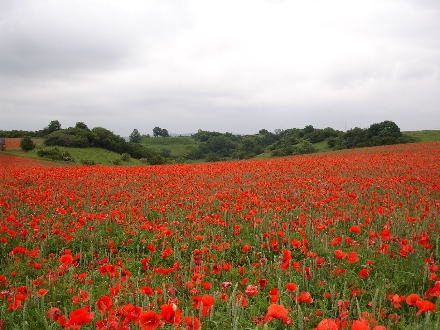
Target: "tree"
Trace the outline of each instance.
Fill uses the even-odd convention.
[[[23,151],[27,152],[34,149],[36,146],[34,142],[32,140],[30,136],[25,136],[21,139],[20,143],[20,147]]]
[[[393,122],[388,120],[387,120],[385,121],[384,121],[379,124],[381,129],[380,130],[378,134],[379,136],[384,137],[392,137],[397,138],[402,136],[402,134],[399,127]]]
[[[83,122],[77,122],[75,126],[75,128],[81,128],[79,129],[89,130],[88,126]]]
[[[168,137],[170,136],[167,129],[163,129],[159,127],[155,127],[153,130],[153,133],[154,137]]]
[[[155,137],[162,136],[162,129],[160,127],[156,127],[154,128],[153,129],[153,136]]]
[[[58,120],[54,120],[52,121],[51,121],[47,128],[48,132],[48,133],[52,133],[53,132],[61,129],[61,125],[59,121]]]
[[[135,143],[140,143],[141,141],[141,137],[142,139],[141,135],[137,129],[134,129],[132,133],[131,133],[129,137],[129,141]]]

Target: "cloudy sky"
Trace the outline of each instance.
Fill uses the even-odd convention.
[[[270,131],[312,125],[317,128],[331,127],[341,130],[357,127],[366,128],[373,123],[391,119],[403,130],[440,129],[440,0],[307,0],[124,0],[0,0],[0,129],[40,130],[56,119],[66,128],[83,121],[91,128],[98,126],[105,127],[122,136],[127,136],[136,128],[143,134],[151,134],[155,125],[174,133],[193,133],[199,129],[240,134],[253,134],[264,128]]]

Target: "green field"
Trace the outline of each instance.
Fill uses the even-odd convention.
[[[440,141],[440,130],[423,130],[419,131],[407,131],[402,133],[415,137],[419,138],[421,142],[429,142]]]
[[[165,155],[175,159],[185,156],[191,149],[198,146],[198,142],[194,139],[190,137],[186,136],[180,136],[176,137],[168,137],[164,138],[160,137],[154,138],[143,138],[141,143],[159,153],[162,155]]]

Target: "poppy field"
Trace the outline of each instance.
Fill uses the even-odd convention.
[[[215,163],[152,166],[57,166],[0,153],[0,329],[143,329],[414,329],[440,329],[440,313],[437,307],[440,295],[439,249],[440,215],[440,143],[418,143],[273,159]]]

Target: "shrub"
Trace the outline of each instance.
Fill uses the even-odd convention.
[[[52,148],[46,149],[42,149],[38,150],[37,155],[41,157],[56,161],[66,161],[73,162],[75,161],[73,157],[66,151],[62,151],[56,147]]]
[[[122,161],[122,158],[117,158],[111,161],[112,166],[113,165],[121,165]]]
[[[20,143],[20,147],[22,150],[27,152],[28,151],[35,149],[36,145],[35,144],[32,140],[30,136],[25,136],[21,139]]]
[[[96,162],[93,160],[89,160],[85,159],[87,160],[82,159],[81,162],[84,165],[91,166],[96,165]]]
[[[121,156],[121,160],[124,161],[129,161],[131,157],[129,153],[123,153]]]

